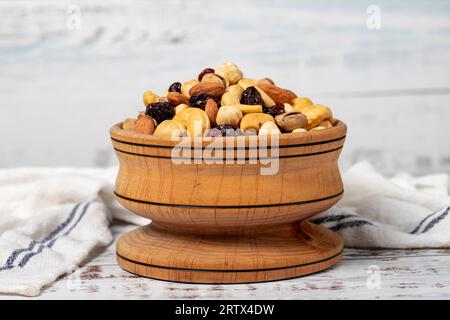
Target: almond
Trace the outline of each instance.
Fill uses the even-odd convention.
[[[152,134],[155,130],[155,125],[154,121],[151,117],[147,115],[144,115],[140,117],[136,120],[134,131],[138,133],[145,134]]]
[[[215,126],[216,122],[216,119],[218,111],[218,107],[216,103],[213,99],[208,99],[205,106],[205,111],[208,116],[208,117],[210,120],[211,126]]]
[[[189,92],[190,96],[201,94],[201,93],[206,94],[212,97],[219,97],[223,94],[225,90],[225,86],[223,84],[210,82],[200,82],[192,87]]]
[[[188,104],[189,100],[187,97],[182,94],[178,92],[170,92],[167,94],[167,98],[168,102],[174,106],[178,106],[180,104]]]
[[[275,85],[271,84],[266,81],[258,81],[257,86],[261,89],[268,95],[277,103],[290,103],[293,99],[297,97],[292,91],[281,88]]]

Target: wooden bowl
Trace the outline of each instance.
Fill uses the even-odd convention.
[[[325,228],[309,223],[305,219],[329,209],[342,197],[343,187],[337,162],[344,143],[347,127],[342,121],[335,120],[334,126],[328,129],[298,133],[281,134],[276,141],[268,140],[268,151],[258,149],[265,144],[257,136],[235,137],[215,137],[212,141],[227,148],[222,154],[211,152],[211,141],[183,141],[182,148],[179,141],[148,135],[144,135],[122,130],[120,124],[113,126],[110,131],[113,145],[120,162],[120,167],[115,188],[115,194],[118,201],[132,212],[152,220],[151,224],[123,235],[117,242],[117,258],[121,267],[132,273],[153,278],[183,282],[206,283],[236,283],[266,281],[290,278],[323,270],[337,263],[342,255],[343,243],[339,236]]]

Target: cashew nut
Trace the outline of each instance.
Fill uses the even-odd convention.
[[[189,136],[194,137],[202,136],[206,130],[210,128],[210,121],[207,114],[202,109],[198,108],[193,108],[189,107],[184,109],[178,113],[174,116],[173,120],[177,121],[186,127],[188,132]]]
[[[240,129],[245,132],[245,131],[249,129],[253,129],[257,132],[258,132],[263,124],[267,122],[273,122],[275,125],[275,121],[274,119],[271,115],[264,113],[249,113],[244,116],[241,121],[240,125]]]

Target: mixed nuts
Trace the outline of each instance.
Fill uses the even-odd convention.
[[[326,106],[313,103],[309,98],[297,96],[293,91],[279,87],[271,78],[263,78],[259,80],[244,78],[242,71],[233,63],[229,62],[220,65],[215,69],[207,68],[200,72],[196,79],[172,83],[164,95],[160,96],[151,91],[144,92],[143,101],[146,108],[145,112],[140,112],[136,119],[130,118],[122,123],[122,129],[143,134],[151,134],[162,137],[201,136],[227,136],[264,134],[301,133],[313,130],[323,130],[333,126],[333,116],[331,110]]]

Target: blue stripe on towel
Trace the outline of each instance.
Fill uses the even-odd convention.
[[[424,233],[428,231],[432,228],[443,219],[447,216],[450,210],[450,207],[448,207],[442,214],[437,217],[436,217],[428,223],[428,224],[421,233]]]
[[[24,267],[32,257],[42,252],[44,248],[48,247],[48,248],[52,247],[55,242],[59,239],[63,237],[68,235],[78,224],[80,221],[84,216],[87,210],[91,203],[89,202],[87,203],[86,203],[82,210],[82,211],[75,223],[70,227],[70,229],[61,236],[54,239],[52,241],[45,245],[44,244],[40,245],[39,249],[35,252],[30,253],[24,256],[22,260],[19,262],[18,266],[20,267]]]
[[[77,211],[81,203],[77,203],[73,208],[72,210],[66,219],[53,230],[43,239],[38,241],[34,240],[30,242],[29,246],[26,248],[17,249],[13,251],[6,261],[4,267],[8,266],[12,266],[16,258],[22,253],[33,249],[36,244],[40,244],[51,240],[62,230],[71,222]],[[0,270],[1,271],[3,267],[1,267]]]
[[[366,220],[353,220],[355,221],[344,222],[336,225],[329,228],[332,231],[337,231],[350,228],[357,227],[364,225],[373,225],[372,223]]]

